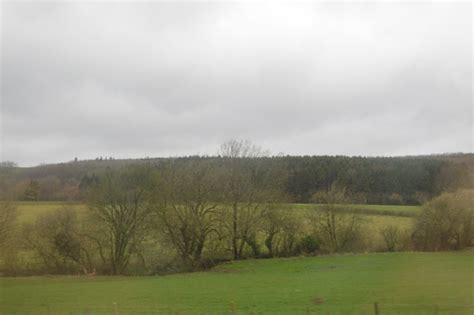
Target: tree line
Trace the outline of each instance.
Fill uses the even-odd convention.
[[[474,178],[474,159],[472,154],[409,157],[356,157],[334,156],[261,156],[257,159],[249,156],[250,163],[271,165],[277,167],[284,175],[282,188],[289,202],[302,203],[310,203],[314,194],[320,191],[327,191],[331,185],[335,183],[346,188],[351,195],[354,202],[374,204],[421,204],[444,191],[453,191],[457,189],[473,187]],[[83,161],[26,168],[19,168],[11,163],[4,163],[0,168],[0,195],[7,195],[16,200],[34,201],[39,200],[49,201],[53,200],[64,201],[84,201],[88,187],[93,184],[107,169],[116,170],[133,165],[152,165],[169,164],[174,160],[176,165],[190,164],[203,159],[218,167],[224,158],[220,153],[216,156],[204,157],[196,156],[173,158],[130,160]]]

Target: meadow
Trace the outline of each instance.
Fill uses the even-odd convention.
[[[404,205],[384,205],[362,204],[350,204],[348,205],[335,205],[343,211],[348,208],[352,211],[362,214],[373,215],[401,216],[408,217],[413,217],[420,213],[422,206]],[[324,205],[318,204],[290,204],[290,208],[296,209],[307,210],[316,210]]]
[[[380,314],[473,314],[474,250],[458,252],[428,253],[409,252],[269,259],[239,261],[220,265],[208,272],[201,272],[163,276],[135,277],[85,277],[73,276],[0,278],[0,314],[223,314],[306,314],[311,313],[334,314],[374,314],[374,302],[378,303]]]
[[[421,206],[403,206],[381,205],[349,205],[358,212],[358,216],[363,231],[366,247],[374,250],[378,250],[384,246],[383,239],[380,231],[388,226],[395,226],[399,228],[402,233],[408,233],[414,222],[413,218],[420,210]],[[18,220],[19,224],[29,223],[33,223],[37,217],[63,209],[68,208],[74,209],[80,214],[84,214],[87,210],[87,206],[82,203],[50,202],[17,202]],[[319,209],[322,205],[314,204],[285,204],[284,207],[290,211],[294,211],[295,215],[304,216]],[[312,227],[307,225],[304,229],[310,232]]]
[[[86,210],[86,205],[81,203],[74,202],[46,201],[39,201],[35,202],[15,202],[19,216],[18,218],[20,222],[31,222],[35,220],[35,218],[42,214],[50,213],[67,207],[77,210],[78,212],[82,212]],[[359,210],[361,214],[374,215],[401,216],[404,214],[408,217],[415,215],[421,210],[421,206],[391,205],[378,205],[354,204],[349,206],[356,211]],[[287,204],[286,206],[290,211],[292,210],[296,211],[300,210],[305,211],[316,210],[322,205],[314,204]],[[364,213],[363,210],[367,210],[367,213]]]
[[[76,210],[80,213],[86,210],[86,206],[83,204],[74,202],[42,201],[32,202],[23,201],[19,202],[15,202],[16,207],[18,215],[18,219],[19,223],[30,223],[34,222],[36,218],[42,215],[54,212],[55,211],[63,209],[67,207]]]

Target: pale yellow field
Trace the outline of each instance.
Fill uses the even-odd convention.
[[[401,232],[407,234],[413,225],[414,219],[409,217],[393,216],[387,215],[359,214],[361,224],[362,234],[365,236],[368,248],[377,248],[383,246],[383,239],[380,231],[385,227],[392,225],[397,226]],[[18,219],[18,223],[33,223],[38,216],[67,208],[71,208],[76,210],[80,213],[84,213],[87,209],[86,205],[82,203],[52,202],[17,202]],[[291,207],[291,211],[295,211],[295,215],[304,215],[312,210],[307,207],[301,207],[301,205],[295,205],[295,207]],[[305,226],[309,233],[311,226]],[[391,206],[394,210],[396,206]],[[400,206],[401,210],[405,206]]]
[[[63,209],[68,208],[76,209],[77,211],[82,212],[86,210],[86,205],[79,203],[57,202],[16,202],[19,223],[32,223],[39,215],[50,213],[59,210]]]

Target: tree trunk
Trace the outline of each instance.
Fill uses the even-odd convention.
[[[238,211],[238,207],[236,203],[234,203],[233,205],[233,209],[232,228],[232,242],[233,256],[234,260],[236,260],[240,258],[237,241],[237,236],[238,230],[237,232],[238,227],[237,225],[238,215],[237,217]]]

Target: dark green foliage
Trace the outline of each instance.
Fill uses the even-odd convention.
[[[298,253],[307,254],[313,254],[317,252],[319,250],[320,246],[319,242],[315,236],[311,235],[305,235],[299,242],[297,246],[297,251]]]
[[[416,192],[425,192],[429,194],[435,194],[435,180],[443,161],[420,157],[407,158],[373,158],[351,157],[311,157],[306,157],[287,157],[288,162],[289,176],[286,189],[296,202],[307,203],[311,201],[312,194],[318,191],[327,191],[334,182],[346,188],[348,193],[363,203],[384,204],[417,204]]]
[[[82,197],[86,197],[87,194],[90,189],[93,188],[99,184],[99,177],[94,173],[90,175],[88,174],[84,175],[81,180],[79,186],[79,191]]]
[[[40,190],[40,186],[38,182],[34,180],[32,180],[25,190],[23,198],[26,201],[37,201],[39,196]]]
[[[326,191],[334,183],[345,187],[353,202],[375,204],[419,204],[444,191],[472,187],[474,170],[474,159],[472,154],[455,154],[449,155],[406,157],[357,157],[335,156],[298,156],[254,157],[246,158],[246,165],[267,165],[266,168],[275,167],[284,175],[284,192],[292,202],[309,203],[313,194],[318,191]],[[9,170],[9,184],[0,187],[3,192],[16,185],[33,180],[38,181],[43,178],[53,176],[58,179],[65,193],[56,193],[52,196],[38,196],[39,200],[84,199],[87,188],[96,183],[98,177],[108,169],[115,170],[131,165],[148,165],[159,166],[173,161],[177,167],[199,160],[208,160],[217,169],[223,162],[224,157],[210,157],[190,156],[188,157],[163,159],[159,158],[154,159],[86,161],[48,165],[29,168],[18,168],[13,165],[6,168],[0,168],[0,175]],[[71,190],[76,185],[77,191]]]

